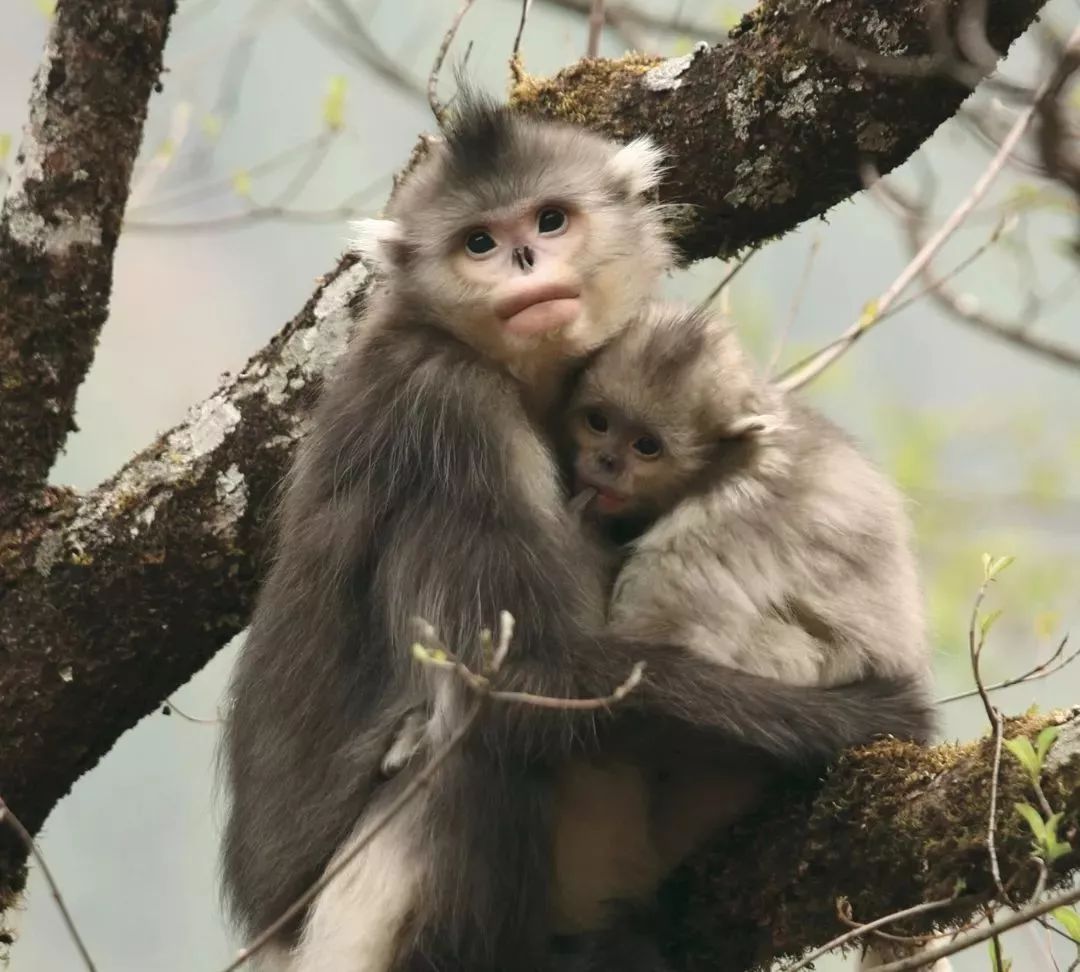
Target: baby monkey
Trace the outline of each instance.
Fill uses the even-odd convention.
[[[701,313],[653,303],[629,329],[592,356],[576,384],[569,412],[575,491],[586,518],[623,547],[609,607],[609,625],[636,636],[683,644],[717,662],[788,682],[816,685],[840,684],[875,675],[914,674],[929,680],[929,659],[908,522],[899,493],[836,426],[806,406],[790,400],[755,374],[727,321]]]
[[[921,599],[902,500],[891,484],[831,422],[757,377],[727,322],[706,314],[653,303],[636,322],[591,357],[574,385],[565,428],[572,459],[575,501],[586,526],[604,537],[616,564],[607,625],[616,634],[685,647],[708,661],[786,683],[823,687],[901,675],[930,690],[930,660],[923,627]],[[573,764],[561,781],[556,873],[574,873],[570,863],[591,852],[593,883],[556,881],[557,912],[601,916],[615,900],[647,903],[666,874],[718,829],[754,808],[769,777],[784,769],[713,747],[642,756],[632,773],[624,759],[601,757]],[[876,732],[871,725],[851,727],[851,737],[869,740]],[[620,825],[618,842],[601,841],[614,820]],[[640,808],[630,822],[627,807]]]

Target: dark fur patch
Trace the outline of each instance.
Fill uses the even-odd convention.
[[[516,136],[521,124],[509,107],[478,91],[459,76],[457,97],[443,129],[447,149],[450,169],[456,179],[465,184],[476,179],[486,179],[507,173],[511,155],[518,141]]]

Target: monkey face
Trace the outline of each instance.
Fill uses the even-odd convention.
[[[578,408],[572,420],[572,434],[575,445],[575,491],[591,487],[598,494],[589,506],[596,515],[606,517],[655,514],[665,509],[684,488],[692,472],[668,447],[663,437],[641,423],[633,420],[609,405],[591,404]]]
[[[540,336],[569,327],[581,316],[584,279],[577,269],[588,237],[585,213],[564,203],[546,201],[488,214],[482,221],[466,230],[460,248],[449,257],[453,270],[468,290],[488,294],[486,305],[497,331],[512,337]]]
[[[661,178],[661,151],[645,138],[620,146],[576,127],[538,121],[474,98],[465,98],[440,139],[398,188],[386,219],[357,224],[353,248],[383,272],[407,306],[422,308],[428,322],[446,329],[490,358],[506,363],[517,376],[546,364],[584,356],[619,332],[653,291],[659,274],[672,263],[673,253],[653,191]]]

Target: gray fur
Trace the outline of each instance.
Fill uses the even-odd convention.
[[[793,684],[838,686],[872,676],[929,678],[930,663],[920,592],[903,501],[895,489],[837,427],[804,404],[786,400],[755,377],[725,322],[656,306],[598,355],[583,378],[584,393],[594,400],[601,395],[655,433],[670,449],[656,464],[683,484],[682,495],[635,540],[616,580],[610,608],[610,627],[621,635],[682,644],[711,661]],[[769,412],[769,424],[731,438],[727,432],[753,409]]]
[[[236,922],[250,936],[277,918],[388,803],[420,759],[386,782],[380,766],[403,719],[431,696],[428,680],[409,657],[413,617],[425,617],[472,668],[480,667],[479,633],[507,609],[518,621],[504,686],[562,697],[605,695],[643,658],[650,666],[644,683],[613,716],[494,705],[409,811],[410,827],[397,820],[316,903],[304,936],[299,922],[281,937],[279,951],[302,941],[292,971],[319,968],[320,955],[357,971],[536,972],[548,968],[552,779],[566,756],[604,732],[645,721],[742,741],[790,760],[819,760],[880,731],[906,734],[926,721],[922,689],[901,676],[811,691],[716,665],[677,645],[606,636],[603,630],[605,595],[602,570],[569,514],[543,416],[575,365],[620,330],[653,290],[671,255],[656,207],[638,193],[653,176],[627,177],[619,147],[569,128],[529,121],[468,97],[446,138],[403,186],[390,214],[401,233],[381,237],[385,286],[370,300],[352,348],[322,399],[288,482],[278,523],[277,549],[233,676],[222,760],[230,801],[223,842],[223,882]],[[487,327],[482,294],[467,291],[450,271],[447,247],[491,207],[520,203],[520,196],[552,191],[590,215],[581,319],[562,333],[512,344]],[[390,956],[341,954],[362,927],[376,930],[385,911]],[[444,732],[461,708],[461,698],[440,701]],[[370,882],[374,861],[408,864],[398,881],[389,864]]]

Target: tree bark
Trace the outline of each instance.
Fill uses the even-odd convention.
[[[107,315],[114,255],[150,95],[162,71],[162,53],[176,0],[61,0],[34,81],[28,119],[0,214],[0,443],[0,528],[13,523],[38,493],[71,429],[77,390],[92,362],[98,335]]]
[[[100,243],[76,238],[45,178],[28,213],[40,215],[45,234],[12,243],[16,270],[0,272],[0,294],[9,293],[18,313],[0,311],[0,351],[36,376],[34,390],[20,377],[0,384],[0,435],[13,428],[24,465],[0,459],[0,486],[23,514],[0,526],[0,782],[5,801],[36,831],[58,799],[131,727],[244,627],[266,553],[275,487],[285,473],[322,382],[342,349],[367,287],[364,269],[346,256],[278,337],[181,424],[130,461],[114,478],[86,495],[39,487],[71,421],[71,402],[89,361],[104,311],[118,209],[81,209],[75,227],[101,226]],[[935,77],[884,78],[814,50],[792,11],[806,7],[767,0],[725,46],[667,62],[639,58],[581,63],[549,82],[520,78],[512,98],[523,109],[583,122],[618,138],[651,131],[669,148],[671,166],[663,198],[695,205],[677,231],[689,259],[756,245],[821,212],[858,189],[857,163],[868,152],[884,171],[900,163],[958,107],[965,89]],[[829,937],[830,894],[842,888],[868,917],[907,904],[937,886],[919,877],[920,860],[934,857],[934,874],[972,872],[985,812],[958,819],[951,839],[916,823],[895,833],[898,806],[940,810],[984,783],[987,765],[959,749],[899,747],[848,757],[834,770],[820,795],[785,798],[752,839],[721,846],[672,883],[669,899],[683,902],[669,944],[694,968],[723,955],[748,963]],[[882,54],[926,50],[923,3],[881,5],[871,0],[834,0],[828,6],[831,29]],[[1010,0],[994,4],[990,37],[1002,50],[1028,26],[1040,3]],[[0,843],[0,909],[22,882],[23,849]],[[67,316],[55,310],[25,261],[35,261],[56,279]],[[1001,832],[1012,864],[1024,856],[1022,827],[1002,816]],[[84,273],[96,312],[71,307],[68,296]],[[50,424],[39,449],[29,436],[57,400],[64,418]],[[1075,757],[1054,771],[1062,793],[1076,791]],[[104,199],[126,191],[128,167],[120,186],[111,172],[99,192]],[[866,852],[872,871],[843,849],[844,840]],[[69,151],[96,157],[97,148],[74,139]],[[864,826],[881,805],[872,844]],[[157,9],[147,0],[130,0],[131,10]],[[52,85],[34,95],[47,108]],[[58,168],[59,185],[71,184],[71,174]],[[828,818],[838,804],[847,808],[833,824]]]
[[[765,809],[733,828],[670,880],[664,892],[667,925],[664,938],[677,967],[688,972],[741,972],[800,954],[849,930],[837,915],[838,900],[848,900],[854,920],[864,923],[920,902],[948,899],[962,887],[954,905],[884,931],[908,936],[961,925],[987,900],[996,899],[987,841],[994,745],[989,736],[974,743],[927,748],[889,740],[845,755],[819,785],[777,787]],[[1065,813],[1057,833],[1072,844],[1074,852],[1056,861],[1049,887],[1064,884],[1080,866],[1080,709],[1007,721],[1005,735],[1034,737],[1048,724],[1062,727],[1040,782],[1053,809]],[[1031,833],[1014,808],[1016,803],[1037,804],[1031,782],[1016,759],[1004,751],[999,779],[996,844],[1001,876],[1014,901],[1021,904],[1034,891],[1037,875]]]

